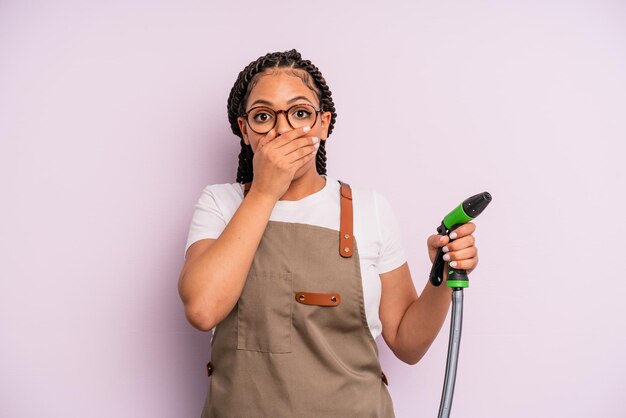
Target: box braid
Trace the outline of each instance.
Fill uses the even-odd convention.
[[[331,92],[324,78],[318,68],[308,60],[303,60],[300,53],[295,49],[289,51],[268,53],[247,65],[240,73],[230,93],[227,104],[228,116],[232,132],[240,138],[241,150],[239,156],[239,163],[236,182],[243,183],[251,182],[253,178],[253,158],[254,154],[251,146],[245,143],[237,122],[237,117],[245,112],[245,106],[250,92],[258,80],[257,75],[269,69],[278,68],[303,69],[307,74],[303,76],[294,71],[294,74],[300,76],[308,87],[312,89],[317,95],[322,111],[331,112],[331,119],[328,129],[328,137],[331,134],[336,120],[336,114]],[[316,156],[316,170],[321,175],[326,175],[326,160],[325,141],[321,141]]]

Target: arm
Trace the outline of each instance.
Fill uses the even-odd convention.
[[[240,296],[255,253],[268,222],[275,203],[273,199],[257,193],[252,187],[249,192],[223,231],[217,239],[205,239],[196,242],[189,247],[184,265],[180,274],[178,285],[179,294],[184,304],[187,320],[196,328],[208,332],[231,311]]]
[[[317,146],[311,137],[302,136],[310,130],[303,127],[285,132],[277,136],[277,131],[273,129],[253,145],[254,156],[253,160],[255,176],[250,190],[217,239],[206,239],[198,241],[189,247],[184,265],[179,277],[178,292],[184,304],[186,319],[199,330],[208,331],[224,319],[232,309],[242,293],[249,270],[273,209],[277,201],[288,189],[296,171],[314,158]]]
[[[383,328],[382,334],[385,341],[390,348],[399,359],[409,364],[416,364],[424,355],[438,334],[445,320],[451,301],[451,289],[444,284],[438,287],[432,286],[428,280],[422,294],[418,297],[407,263],[391,271],[380,275],[382,286],[381,302],[379,312]],[[459,237],[450,244],[448,236],[441,240],[439,235],[431,235],[428,240],[429,255],[432,263],[438,247],[448,246],[450,257],[450,262],[455,261],[459,269],[466,269],[468,274],[475,268],[478,262],[477,252],[472,234],[476,226],[470,222],[454,231]],[[444,282],[447,278],[447,268],[444,268]]]

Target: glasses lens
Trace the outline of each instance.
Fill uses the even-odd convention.
[[[306,126],[312,127],[316,119],[317,114],[314,108],[310,105],[300,104],[301,105],[296,105],[289,109],[288,118],[291,125],[295,128],[300,128]]]
[[[251,110],[248,114],[248,122],[253,130],[257,132],[262,133],[269,132],[274,125],[276,116],[274,111],[269,108],[258,107]]]

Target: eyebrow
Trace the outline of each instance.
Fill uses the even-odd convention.
[[[273,104],[273,103],[269,101],[261,99],[257,99],[250,105],[251,107],[258,103],[260,104],[264,104],[270,106],[274,105]],[[302,96],[297,96],[293,98],[286,102],[289,104],[298,100],[303,99],[307,101],[313,105],[313,104],[307,97],[300,95]]]

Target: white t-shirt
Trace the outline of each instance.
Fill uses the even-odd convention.
[[[368,324],[373,337],[377,338],[383,331],[379,316],[381,289],[380,274],[390,271],[402,265],[406,259],[401,233],[394,213],[387,199],[375,190],[355,188],[351,185],[353,201],[353,233],[358,246],[363,287],[365,311]],[[197,240],[209,238],[217,239],[243,200],[243,188],[241,183],[210,184],[204,188],[195,207],[189,231],[185,252]],[[269,220],[309,224],[328,228],[339,231],[340,221],[340,185],[336,178],[326,176],[326,183],[323,189],[296,201],[277,201]]]

